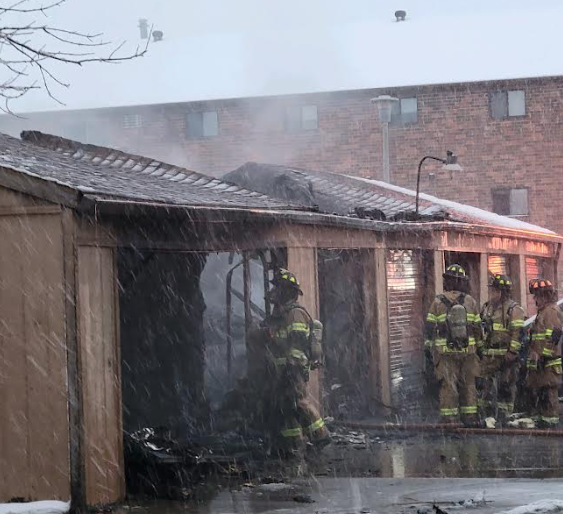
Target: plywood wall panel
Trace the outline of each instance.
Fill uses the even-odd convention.
[[[111,503],[122,499],[124,495],[124,483],[122,445],[122,423],[119,342],[117,326],[117,302],[115,286],[116,275],[113,250],[109,248],[78,247],[78,324],[83,410],[83,444],[82,453],[85,463],[86,501],[88,505],[95,505]]]
[[[61,221],[59,215],[37,215],[0,217],[0,356],[0,502],[17,497],[33,500],[49,498],[68,500],[70,496],[66,358],[66,333],[65,329]]]

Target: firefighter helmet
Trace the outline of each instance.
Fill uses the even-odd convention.
[[[542,278],[536,278],[529,281],[529,293],[535,295],[549,292],[553,292],[554,290],[553,284],[549,280]]]
[[[500,274],[495,274],[490,278],[489,283],[489,287],[490,287],[504,291],[510,291],[512,288],[512,282],[508,276]]]
[[[301,296],[303,293],[300,284],[296,276],[291,272],[286,269],[281,268],[274,272],[274,277],[271,283],[276,287],[280,287],[287,286],[298,291]]]
[[[443,278],[451,278],[463,280],[468,280],[468,277],[464,268],[457,264],[453,264],[448,266],[444,274],[443,273]]]

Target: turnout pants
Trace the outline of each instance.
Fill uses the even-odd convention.
[[[504,355],[497,356],[484,356],[480,365],[480,375],[477,381],[478,387],[478,405],[481,416],[496,416],[495,405],[498,410],[499,415],[509,416],[513,411],[517,388],[517,382],[519,374],[519,364],[518,360],[511,362],[506,361]],[[496,379],[497,393],[495,399],[495,390],[494,383]]]
[[[313,443],[329,438],[329,434],[324,422],[318,410],[308,397],[307,390],[308,372],[304,371],[301,366],[293,365],[287,365],[284,370],[280,379],[279,398],[279,405],[277,409],[276,424],[275,430],[282,445],[286,448],[299,448],[308,439]]]
[[[554,369],[546,368],[547,369],[529,370],[527,383],[530,393],[530,401],[532,408],[532,414],[538,417],[538,420],[548,425],[557,425],[559,422],[559,412],[558,389],[561,384],[561,374]]]
[[[443,421],[448,422],[458,421],[460,415],[467,420],[475,419],[477,414],[477,395],[475,382],[478,371],[478,357],[474,354],[458,353],[438,354],[436,366],[436,376],[440,383],[440,414]]]

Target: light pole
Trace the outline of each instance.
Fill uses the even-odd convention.
[[[392,110],[392,105],[399,101],[398,99],[387,95],[381,95],[371,100],[371,103],[377,106],[379,115],[379,119],[382,124],[383,144],[383,180],[389,183],[391,182],[390,177],[389,146],[389,124],[391,120]]]
[[[461,166],[457,162],[457,156],[452,153],[451,151],[447,151],[445,159],[428,155],[423,157],[420,161],[418,167],[417,179],[416,194],[416,203],[415,214],[418,218],[419,208],[419,204],[420,182],[421,172],[423,163],[427,160],[433,160],[443,163],[442,169],[453,171],[462,171]]]

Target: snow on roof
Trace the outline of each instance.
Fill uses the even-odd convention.
[[[453,211],[459,214],[467,216],[470,219],[477,220],[483,223],[500,226],[512,229],[539,232],[549,234],[555,234],[554,232],[540,226],[529,223],[513,218],[496,214],[489,211],[453,201],[443,199],[424,193],[420,193],[420,199]],[[373,184],[378,187],[387,189],[414,197],[416,196],[416,191],[404,188],[380,181],[361,177],[347,176],[349,178],[355,180]]]
[[[550,76],[563,74],[563,62],[560,58],[563,36],[560,26],[563,13],[563,3],[558,0],[545,0],[540,3],[520,2],[506,3],[496,2],[485,8],[463,9],[454,2],[431,0],[425,2],[404,0],[399,7],[407,9],[407,21],[395,22],[391,5],[374,6],[373,16],[362,21],[331,22],[323,25],[303,23],[287,27],[280,23],[276,29],[260,26],[260,20],[256,20],[256,29],[188,36],[167,31],[162,42],[151,44],[147,56],[118,64],[94,64],[82,67],[63,66],[56,69],[58,78],[71,84],[68,89],[58,88],[53,92],[66,104],[66,109],[80,109],[154,104],[255,96],[310,93],[328,91]],[[23,112],[57,110],[62,107],[41,91],[32,91],[12,107]]]
[[[378,209],[391,221],[399,215],[415,211],[415,191],[376,180],[328,172],[308,170],[285,166],[250,162],[223,176],[224,180],[248,189],[306,206],[317,205],[322,212],[346,216],[354,213],[356,208]],[[420,214],[427,217],[435,216],[467,224],[523,231],[540,235],[555,236],[554,232],[539,226],[467,205],[420,193]]]

